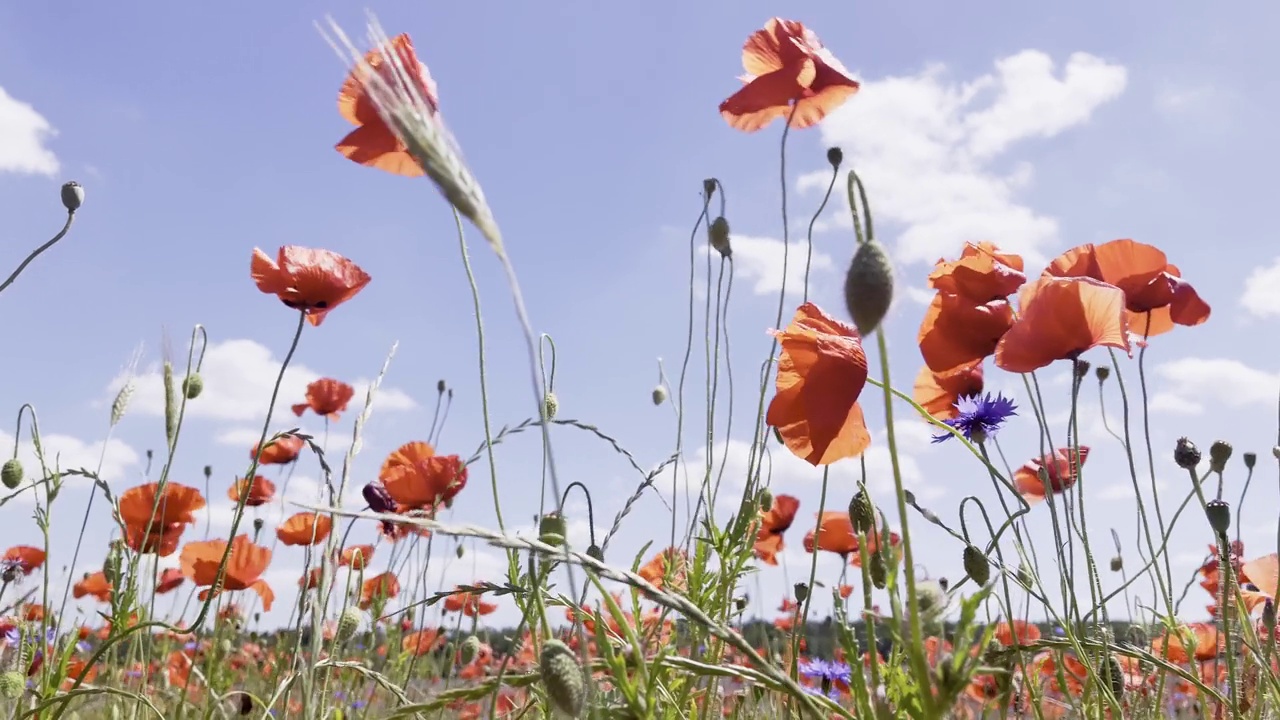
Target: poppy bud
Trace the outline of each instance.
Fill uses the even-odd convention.
[[[345,642],[353,637],[359,629],[362,618],[360,611],[354,607],[348,607],[343,610],[338,619],[335,631],[335,638],[336,642],[341,643]]]
[[[980,586],[985,586],[990,578],[990,563],[980,549],[970,544],[965,547],[963,553],[963,566],[967,574]]]
[[[3,482],[4,486],[10,489],[15,489],[22,483],[24,475],[24,470],[20,461],[16,458],[12,458],[4,463],[0,470],[0,482]]]
[[[602,549],[598,545],[592,544],[586,549],[586,555],[594,559],[598,562],[603,563],[604,561],[604,554]]]
[[[83,202],[84,196],[83,188],[78,182],[70,181],[62,185],[61,190],[61,199],[64,206],[68,213],[73,213],[79,209]]]
[[[727,220],[722,216],[715,219],[708,227],[708,243],[724,258],[730,258],[732,255],[732,249],[730,245],[730,228]]]
[[[182,384],[183,393],[188,400],[194,400],[202,393],[203,387],[203,381],[200,375],[196,373],[192,373],[185,378]]]
[[[829,147],[826,153],[827,159],[834,169],[838,170],[843,161],[843,150],[839,147]]]
[[[21,697],[25,691],[26,687],[26,679],[20,672],[14,671],[0,673],[0,696],[9,699],[17,699]]]
[[[542,516],[539,521],[539,540],[545,544],[558,547],[564,544],[567,530],[565,520],[560,514],[553,512]]]
[[[1181,468],[1185,470],[1191,470],[1195,468],[1201,460],[1201,453],[1194,443],[1185,437],[1179,438],[1175,446],[1174,456],[1175,463]]]
[[[470,635],[465,639],[460,648],[459,657],[462,665],[469,665],[475,658],[480,650],[481,642],[479,638],[474,635]]]
[[[860,488],[851,499],[848,510],[850,520],[855,533],[868,533],[874,530],[876,522],[876,514],[874,506],[865,490]]]
[[[667,397],[667,393],[664,387],[658,384],[652,391],[651,395],[653,404],[656,406],[661,406]]]
[[[1025,565],[1020,565],[1016,577],[1017,582],[1025,588],[1030,589],[1034,579],[1030,568]]]
[[[1245,466],[1249,470],[1253,470],[1256,464],[1257,457],[1256,453],[1250,452],[1246,452],[1242,455]]]
[[[539,671],[544,688],[554,707],[564,713],[576,718],[582,712],[585,702],[585,686],[582,671],[573,652],[561,641],[552,639],[544,642],[539,661]]]
[[[703,180],[703,187],[704,197],[709,198],[713,196],[718,185],[718,180],[714,178],[709,178]]]
[[[211,465],[205,465],[203,469],[203,473],[206,480],[211,479],[213,471]],[[150,457],[151,451],[148,449],[148,460]]]
[[[440,379],[437,383],[437,388],[438,394],[444,394],[446,390],[446,383],[444,379]]]
[[[465,553],[463,545],[460,544],[455,547],[455,554],[457,558],[461,559]]]
[[[1117,659],[1109,653],[1101,662],[1098,668],[1098,674],[1100,679],[1109,686],[1114,696],[1118,699],[1123,695],[1125,686],[1123,673],[1120,665]]]
[[[1120,572],[1123,568],[1123,560],[1121,556],[1114,556],[1110,561],[1110,569],[1114,572]]]
[[[1083,359],[1078,358],[1074,360],[1073,367],[1074,375],[1076,379],[1081,379],[1086,378],[1091,367],[1090,363]]]
[[[1232,455],[1233,449],[1231,445],[1224,441],[1219,440],[1212,443],[1209,451],[1210,467],[1211,471],[1217,473],[1222,473],[1225,469],[1226,464]]]
[[[760,491],[758,502],[760,510],[767,513],[773,506],[773,497],[771,491],[765,488]]]
[[[794,597],[797,603],[803,603],[808,598],[809,588],[806,583],[796,583],[793,587]]]
[[[740,613],[746,610],[749,600],[748,596],[739,596],[734,598],[735,609]]]
[[[1111,370],[1109,366],[1098,366],[1095,370],[1095,376],[1100,384],[1104,382],[1109,378]]]
[[[916,506],[917,502],[916,498],[913,492],[908,489],[903,489],[903,497],[906,503],[911,506]]]
[[[1230,506],[1224,501],[1215,499],[1208,502],[1206,506],[1206,514],[1212,529],[1219,535],[1225,536],[1230,526],[1231,520]]]
[[[868,570],[873,586],[877,589],[884,589],[887,585],[887,568],[883,558],[879,552],[871,554]]]
[[[887,313],[892,302],[894,286],[892,267],[883,246],[873,240],[858,245],[846,276],[844,287],[846,306],[859,334],[866,336],[876,329]]]
[[[255,533],[260,533],[264,526],[264,522],[262,518],[254,518],[253,523],[253,528]]]
[[[362,489],[362,495],[365,501],[369,506],[370,510],[376,513],[393,513],[397,510],[395,503],[386,489],[380,482],[374,481],[365,485]]]

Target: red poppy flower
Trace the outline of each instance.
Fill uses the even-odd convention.
[[[161,572],[156,585],[155,594],[166,594],[178,588],[184,582],[185,578],[180,568],[167,568]]]
[[[317,545],[327,540],[332,528],[332,520],[330,516],[309,512],[300,512],[291,516],[282,523],[276,530],[278,538],[284,544],[294,546],[304,546]]]
[[[1182,279],[1178,268],[1168,263],[1164,252],[1153,246],[1127,239],[1120,239],[1096,245],[1087,243],[1067,251],[1053,261],[1043,273],[1048,276],[1069,277],[1088,277],[1118,287],[1124,292],[1130,331],[1141,336],[1148,337],[1166,333],[1176,325],[1192,326],[1201,324],[1208,320],[1212,309],[1198,295],[1193,286]]]
[[[995,352],[997,366],[1010,372],[1025,373],[1046,367],[1056,360],[1073,360],[1088,350],[1100,346],[1114,347],[1130,353],[1124,293],[1117,287],[1086,277],[1059,278],[1050,276],[1041,278],[1036,285],[1025,288],[1020,297],[1021,315],[1000,341]]]
[[[44,550],[31,546],[17,545],[6,550],[2,559],[3,563],[13,565],[25,576],[30,574],[43,565],[46,559],[46,554]]]
[[[306,442],[300,437],[293,435],[284,435],[267,441],[266,447],[262,449],[260,458],[257,444],[250,450],[250,459],[257,458],[259,465],[280,464],[287,464],[296,461]]]
[[[244,497],[246,507],[257,507],[269,503],[273,497],[276,489],[273,483],[264,477],[257,475],[251,479],[243,478],[237,479],[229,489],[227,494],[230,500],[237,503]]]
[[[73,585],[73,597],[79,599],[90,595],[102,603],[111,601],[112,586],[102,571],[91,573],[85,573],[82,579]]]
[[[746,132],[756,132],[778,118],[791,118],[790,127],[801,129],[815,125],[858,91],[859,85],[840,62],[825,48],[815,34],[800,23],[774,17],[750,36],[743,47],[744,87],[721,104],[718,110],[731,127]]]
[[[924,409],[937,419],[944,420],[955,418],[960,413],[955,404],[962,398],[976,396],[984,390],[984,380],[982,363],[980,361],[946,375],[939,375],[931,371],[928,367],[922,368],[915,381],[913,389],[913,398]]]
[[[1089,454],[1089,447],[1081,445],[1078,449],[1078,462],[1072,449],[1058,449],[1053,455],[1030,460],[1014,472],[1013,484],[1025,501],[1034,504],[1044,500],[1046,496],[1046,489],[1040,478],[1040,469],[1046,470],[1049,480],[1049,490],[1056,494],[1071,488],[1079,480],[1079,472]]]
[[[388,456],[379,472],[379,478],[392,498],[407,509],[432,508],[439,504],[450,505],[453,499],[465,486],[467,479],[467,469],[458,455],[439,456],[429,444],[422,442],[411,442],[402,446]]]
[[[658,553],[636,571],[638,575],[658,588],[668,587],[678,589],[683,589],[686,583],[687,557],[684,551],[674,547],[670,547]]]
[[[272,555],[271,549],[255,545],[246,534],[237,535],[230,543],[231,551],[223,575],[221,589],[227,591],[253,590],[258,594],[263,604],[263,611],[270,611],[274,600],[274,594],[270,586],[260,577],[269,565]],[[180,555],[180,563],[183,574],[193,581],[194,586],[207,588],[199,595],[202,600],[208,599],[217,576],[222,559],[227,550],[228,544],[226,540],[191,541],[184,546]]]
[[[754,547],[755,556],[767,565],[778,565],[776,555],[784,549],[783,535],[792,525],[799,506],[799,499],[788,495],[779,495],[774,498],[770,510],[761,512],[760,525]]]
[[[1023,620],[1017,619],[1010,621],[1005,621],[998,624],[994,633],[994,640],[1007,647],[1017,645],[1027,645],[1040,639],[1041,632],[1038,626]]]
[[[938,293],[926,311],[918,336],[918,343],[928,370],[939,375],[947,375],[958,372],[981,361],[995,352],[1000,341],[1014,324],[1014,312],[1008,301],[1000,298],[979,304],[961,295]]]
[[[167,557],[176,551],[180,539],[187,525],[195,522],[195,512],[205,507],[206,501],[197,489],[172,482],[166,482],[162,489],[159,483],[150,483],[128,489],[121,493],[117,503],[117,517],[122,527],[126,545],[137,553],[154,553],[161,557]]]
[[[1002,252],[992,243],[984,241],[979,243],[967,243],[957,261],[938,260],[929,278],[929,285],[939,292],[962,296],[978,304],[1005,298],[1014,292],[1026,282],[1023,261],[1020,256]]]
[[[352,261],[332,251],[294,246],[284,246],[279,249],[277,260],[273,260],[260,249],[254,248],[251,265],[251,276],[261,293],[276,294],[286,306],[306,313],[308,321],[314,326],[320,325],[326,314],[341,304],[351,299],[370,282],[370,276]]]
[[[766,421],[776,429],[790,452],[814,465],[828,465],[842,459],[859,456],[870,444],[870,437],[858,399],[867,379],[867,361],[857,330],[828,316],[813,303],[805,303],[797,311],[790,325],[783,331],[775,331],[782,348],[776,376],[776,393],[769,406]]]
[[[498,607],[496,603],[487,602],[482,600],[482,593],[473,593],[458,587],[456,591],[446,598],[444,602],[444,611],[449,612],[459,612],[468,617],[477,617],[494,613]]]
[[[392,599],[399,595],[400,585],[394,573],[390,572],[385,572],[381,574],[365,580],[362,585],[358,604],[360,608],[366,610],[370,608],[374,602],[383,599]]]
[[[380,169],[401,176],[416,177],[424,174],[423,170],[379,113],[366,87],[372,72],[393,89],[404,83],[401,77],[407,77],[413,84],[412,92],[424,101],[428,109],[433,112],[438,108],[437,89],[425,65],[419,61],[408,34],[401,34],[390,40],[389,47],[376,49],[366,54],[363,63],[356,65],[345,80],[339,92],[338,109],[343,118],[357,127],[337,144],[336,149],[347,158],[359,164]],[[387,54],[394,55],[399,72],[388,61]]]
[[[311,409],[314,413],[330,420],[337,421],[341,412],[345,411],[354,394],[354,388],[350,385],[332,378],[321,378],[309,384],[306,391],[306,402],[292,405],[292,410],[297,416],[301,416],[307,409]]]
[[[341,551],[339,561],[339,566],[347,566],[357,570],[367,569],[368,563],[372,558],[374,553],[374,545],[365,544],[346,547]]]

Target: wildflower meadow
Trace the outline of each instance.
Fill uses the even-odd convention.
[[[1048,56],[1023,51],[973,83],[946,85],[938,70],[871,82],[852,70],[862,51],[843,28],[809,25],[795,9],[745,30],[740,45],[708,41],[697,51],[722,84],[697,107],[754,167],[679,164],[664,178],[685,204],[660,211],[684,224],[653,243],[662,257],[638,293],[611,290],[610,249],[629,231],[630,168],[601,151],[593,178],[562,170],[571,151],[554,143],[503,145],[501,162],[469,163],[465,151],[503,142],[468,130],[481,113],[518,125],[532,108],[507,99],[505,81],[438,52],[429,37],[487,31],[324,17],[304,31],[326,61],[290,65],[288,92],[323,120],[327,141],[291,131],[262,97],[227,110],[281,144],[255,161],[315,194],[315,202],[278,201],[248,166],[220,187],[276,217],[247,234],[189,243],[186,236],[235,207],[210,207],[172,176],[185,222],[163,227],[165,260],[120,271],[86,248],[133,178],[96,169],[4,211],[55,233],[47,241],[5,234],[0,308],[42,324],[45,334],[12,333],[6,351],[42,368],[31,377],[7,374],[0,504],[7,547],[0,562],[0,712],[11,718],[978,718],[1280,718],[1277,375],[1256,370],[1237,383],[1199,386],[1177,353],[1216,357],[1200,377],[1222,378],[1239,347],[1263,348],[1274,365],[1274,330],[1240,330],[1239,285],[1257,308],[1280,299],[1233,237],[1199,237],[1195,247],[1138,235],[1121,200],[1112,227],[1070,228],[1009,205],[1028,168],[982,169],[1018,137],[1054,138],[1120,93],[1129,78],[1117,64],[1079,52],[1058,81]],[[105,323],[143,348],[118,358],[68,335],[46,296],[79,272],[72,322]],[[7,126],[0,111],[0,169],[52,177],[65,169],[37,151],[5,165],[33,108],[18,102]],[[181,160],[210,139],[158,129],[180,107],[142,121],[195,179],[207,168]],[[50,420],[44,388],[87,384],[109,392]],[[574,205],[585,186],[607,186],[615,222],[580,222]],[[165,327],[134,326],[114,308],[133,285]],[[559,226],[543,227],[503,206],[522,193],[559,214]],[[217,64],[192,53],[184,72],[222,98]],[[558,106],[565,122],[593,128],[611,122],[585,101]],[[669,100],[637,91],[626,101],[639,128]],[[872,111],[924,91],[899,123],[871,124]],[[537,166],[537,184],[502,185],[503,164]],[[538,249],[566,232],[588,240],[554,261]],[[678,142],[657,131],[617,133],[615,144]],[[293,228],[308,213],[328,218],[333,234]],[[555,74],[579,71],[542,58],[509,58]],[[655,72],[672,72],[656,43],[644,51]],[[626,70],[593,93],[628,93]],[[407,225],[414,250],[388,249]],[[841,142],[827,142],[836,122],[853,128]],[[587,31],[566,19],[560,43]],[[918,171],[941,153],[946,172]],[[290,167],[295,148],[317,165]],[[143,212],[126,222],[157,233]],[[452,87],[485,88],[456,102]],[[1198,212],[1171,199],[1163,213]]]

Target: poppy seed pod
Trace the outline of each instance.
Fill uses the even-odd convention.
[[[1232,455],[1233,449],[1231,445],[1224,441],[1218,440],[1211,444],[1209,453],[1210,467],[1211,471],[1220,474],[1225,470],[1226,464]]]
[[[1032,574],[1031,569],[1025,565],[1020,565],[1016,577],[1016,579],[1019,584],[1025,588],[1031,588],[1034,578]]]
[[[539,540],[545,544],[558,547],[564,544],[567,530],[565,519],[560,514],[553,512],[542,516],[539,521]]]
[[[734,598],[734,603],[736,611],[740,613],[745,611],[749,602],[749,598],[746,596],[738,596]]]
[[[61,200],[68,213],[73,213],[81,207],[84,197],[84,191],[82,186],[78,182],[70,181],[62,185],[61,190]]]
[[[765,488],[760,491],[758,498],[758,504],[761,511],[767,512],[772,508],[774,499],[770,489]]]
[[[253,521],[253,528],[255,533],[261,532],[264,526],[264,522],[262,518],[255,518]]]
[[[973,545],[967,545],[963,552],[963,566],[967,574],[980,586],[985,586],[990,578],[990,565],[987,559],[980,549]]]
[[[210,479],[212,475],[213,470],[211,465],[206,465],[203,469],[203,473],[206,480]],[[151,451],[148,451],[149,456]]]
[[[1174,452],[1174,461],[1181,468],[1185,470],[1192,470],[1201,462],[1201,453],[1194,443],[1185,437],[1181,437],[1177,441]]]
[[[446,383],[444,379],[440,379],[437,383],[437,390],[438,394],[444,394],[446,390]]]
[[[24,470],[20,461],[16,458],[12,458],[4,463],[0,470],[0,482],[3,482],[4,486],[10,489],[15,489],[21,484],[24,476]]]
[[[839,147],[832,147],[827,150],[826,156],[829,163],[833,168],[838,170],[843,161],[843,150]]]
[[[1105,382],[1109,377],[1111,371],[1109,366],[1098,366],[1095,370],[1095,376],[1099,383]]]
[[[188,400],[194,400],[202,393],[203,387],[203,380],[199,374],[193,373],[184,378],[182,385],[183,393]]]
[[[339,643],[345,642],[353,637],[359,629],[362,618],[360,611],[353,607],[348,607],[343,610],[338,619],[335,631],[335,640]]]
[[[362,495],[365,501],[369,506],[370,510],[377,513],[393,513],[397,510],[395,503],[386,489],[380,482],[374,481],[365,485],[362,489]]]
[[[881,554],[877,552],[871,555],[870,561],[868,569],[874,588],[884,590],[887,585],[887,567]]]
[[[1123,696],[1125,687],[1124,676],[1119,662],[1114,655],[1108,654],[1101,662],[1098,668],[1098,674],[1101,680],[1109,686],[1114,696],[1118,699]]]
[[[0,696],[10,700],[20,698],[25,691],[26,687],[26,679],[22,673],[15,671],[0,672]]]
[[[724,258],[730,258],[732,255],[732,249],[730,243],[730,228],[727,219],[722,216],[715,218],[708,227],[708,243]]]
[[[794,597],[797,603],[803,603],[808,598],[809,588],[806,583],[796,583],[793,588]]]
[[[460,648],[460,660],[463,665],[468,665],[476,658],[481,648],[481,641],[476,635],[470,635],[465,639]]]
[[[661,406],[667,397],[667,393],[664,387],[658,384],[652,391],[651,395],[652,401],[655,406]]]
[[[545,642],[539,657],[539,671],[544,688],[554,707],[564,713],[573,717],[579,716],[585,706],[586,692],[582,671],[573,652],[561,641],[552,639]]]
[[[1121,556],[1114,556],[1110,561],[1110,568],[1112,572],[1118,572],[1122,571],[1123,567],[1123,560]]]
[[[1206,505],[1206,515],[1210,525],[1216,534],[1225,536],[1230,526],[1231,518],[1230,506],[1224,501],[1220,500],[1211,500]]]
[[[1078,358],[1074,360],[1073,367],[1074,376],[1078,379],[1083,379],[1087,376],[1091,367],[1090,363],[1083,359]]]
[[[854,255],[845,279],[844,290],[846,307],[860,335],[867,336],[877,328],[889,310],[893,298],[894,284],[893,272],[887,253],[878,242],[872,240],[859,245]]]
[[[1253,470],[1256,464],[1257,457],[1256,453],[1250,452],[1245,452],[1242,456],[1244,464],[1248,470]]]
[[[705,198],[710,199],[714,194],[718,185],[718,180],[714,178],[708,178],[703,180],[703,192]]]
[[[864,488],[860,488],[851,499],[848,509],[849,516],[854,532],[859,533],[868,533],[873,531],[876,523],[875,508]]]
[[[554,392],[548,391],[544,397],[543,410],[545,419],[550,420],[555,418],[558,411],[558,399]]]
[[[593,544],[586,549],[586,555],[599,562],[604,563],[604,553],[600,546]]]

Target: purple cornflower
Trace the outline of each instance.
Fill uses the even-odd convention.
[[[820,684],[820,692],[814,694],[821,694],[837,700],[840,692],[835,683],[840,683],[841,687],[847,687],[851,677],[851,667],[844,663],[816,659],[800,662],[798,669],[801,675],[813,680],[818,680]]]
[[[998,392],[994,397],[989,392],[985,395],[974,395],[959,399],[955,406],[959,413],[957,417],[942,422],[962,433],[971,442],[982,443],[989,437],[994,436],[1000,427],[1008,418],[1016,415],[1016,404]],[[952,433],[944,433],[934,436],[932,442],[936,444],[951,438]]]

